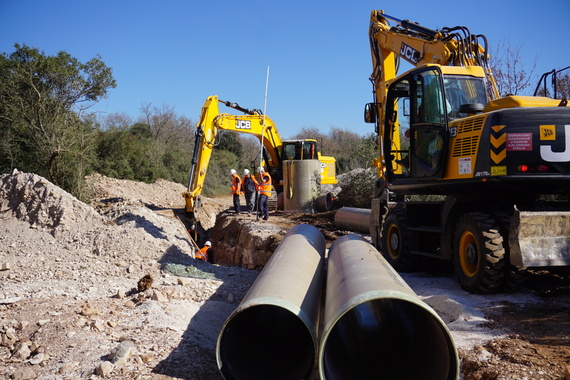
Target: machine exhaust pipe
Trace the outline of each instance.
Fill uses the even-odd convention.
[[[341,207],[335,214],[334,220],[335,224],[339,229],[370,234],[370,223],[371,211],[370,209],[346,207]]]
[[[320,296],[324,274],[324,255],[326,246],[324,236],[316,227],[304,224],[291,228],[241,302],[224,324],[217,340],[216,356],[218,367],[224,379],[297,379],[309,378],[315,366],[318,349],[317,334],[320,304]]]
[[[330,248],[328,258],[324,328],[319,351],[319,371],[322,380],[363,379],[391,379],[404,380],[409,379],[446,380],[459,379],[459,358],[454,342],[446,326],[437,313],[421,300],[373,246],[356,235],[346,235],[336,240]]]

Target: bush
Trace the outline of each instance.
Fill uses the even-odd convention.
[[[377,171],[373,168],[369,168],[367,169],[358,169],[342,175],[338,175],[339,184],[342,189],[337,196],[337,201],[340,207],[371,208],[371,201],[374,195],[375,183],[377,179]]]

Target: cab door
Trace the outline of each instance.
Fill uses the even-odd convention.
[[[388,163],[387,169],[394,179],[402,178],[443,178],[445,153],[447,146],[447,120],[446,105],[444,99],[443,84],[441,72],[435,67],[430,67],[413,71],[391,84],[388,90],[387,103],[386,132],[384,150],[390,153],[386,155]]]

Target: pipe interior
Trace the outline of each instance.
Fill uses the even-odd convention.
[[[395,379],[400,380],[415,379],[436,380],[456,378],[456,360],[452,343],[448,334],[433,315],[422,307],[413,303],[396,299],[377,299],[356,306],[344,314],[333,327],[323,347],[322,372],[325,379]]]
[[[283,308],[272,305],[259,305],[250,307],[235,315],[226,325],[222,333],[219,346],[219,351],[222,373],[226,379],[301,379],[309,376],[313,367],[315,358],[315,345],[307,326],[293,313]]]

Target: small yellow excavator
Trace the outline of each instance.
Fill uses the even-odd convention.
[[[202,108],[200,119],[195,131],[195,141],[187,190],[183,193],[187,218],[192,225],[199,221],[199,211],[201,207],[201,195],[212,152],[214,148],[219,131],[223,130],[249,134],[257,137],[263,146],[264,165],[272,177],[274,187],[279,195],[283,190],[283,160],[319,160],[321,173],[320,181],[322,185],[329,184],[336,184],[336,158],[328,156],[322,156],[318,149],[316,139],[288,140],[282,140],[275,124],[270,118],[257,109],[251,110],[241,107],[236,103],[219,100],[217,96],[210,96],[206,100]],[[219,112],[219,103],[244,113],[243,115],[232,115]]]

